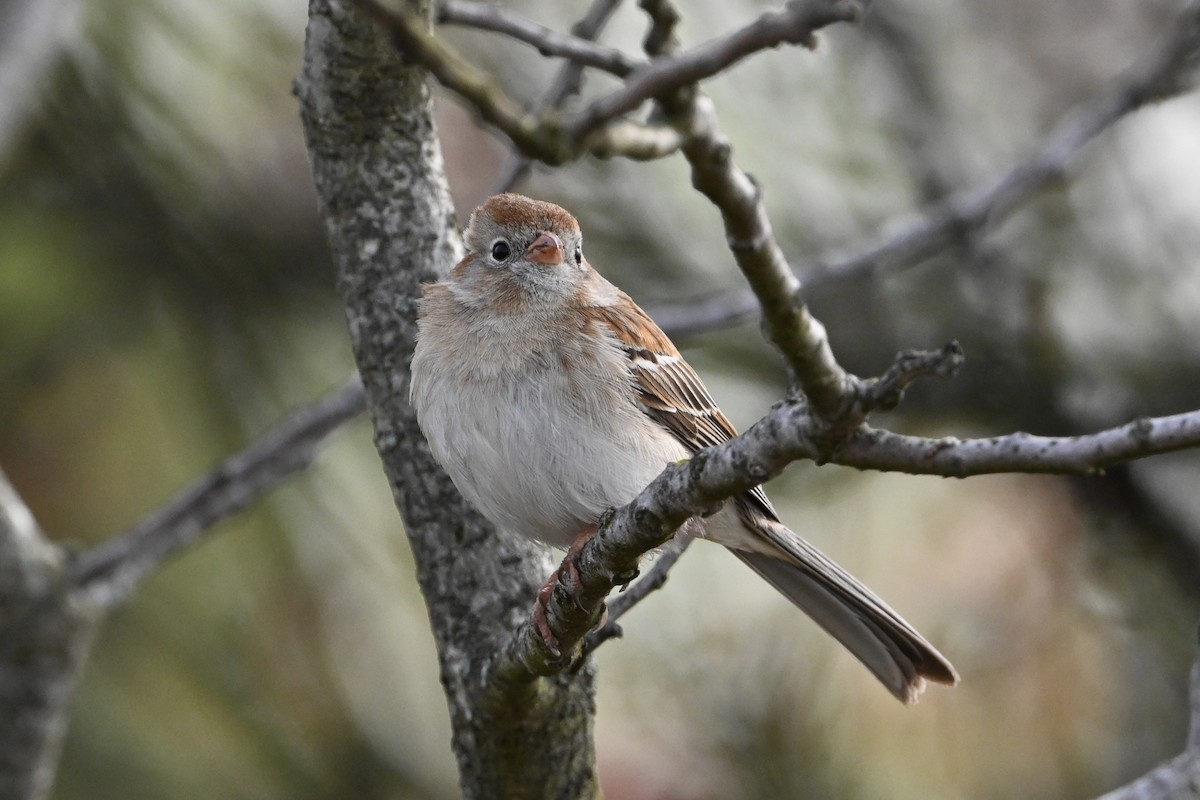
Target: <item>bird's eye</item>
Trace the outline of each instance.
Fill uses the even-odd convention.
[[[582,249],[581,244],[577,244],[574,253],[574,260],[577,266],[581,266],[582,262]]]
[[[498,262],[505,262],[511,255],[511,247],[507,241],[503,239],[498,239],[492,243],[491,250],[492,259]]]

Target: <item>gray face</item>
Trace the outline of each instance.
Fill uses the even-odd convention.
[[[534,306],[561,302],[576,295],[588,278],[589,270],[582,256],[582,236],[575,219],[558,207],[551,204],[506,195],[492,200],[473,215],[464,237],[469,253],[463,267],[470,273],[468,283],[489,285],[493,304],[521,303]],[[471,291],[476,303],[484,298]],[[460,283],[468,275],[459,274]],[[555,240],[562,247],[554,247]]]

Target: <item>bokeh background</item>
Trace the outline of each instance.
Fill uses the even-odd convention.
[[[597,732],[602,783],[610,800],[752,798],[1073,798],[1095,794],[1131,778],[1182,747],[1187,677],[1200,609],[1200,471],[1196,454],[1178,454],[1083,479],[1012,475],[949,481],[798,464],[769,488],[784,518],[874,587],[955,661],[964,683],[904,709],[815,627],[717,547],[692,547],[666,587],[626,618],[626,638],[601,648]],[[81,549],[124,530],[286,412],[342,381],[352,366],[290,85],[299,68],[306,9],[301,0],[6,0],[0,4],[0,463],[50,536]],[[81,687],[54,794],[55,798],[455,798],[457,789],[434,653],[405,538],[362,419],[337,434],[314,468],[171,564],[103,627]],[[865,375],[883,370],[896,350],[961,340],[970,360],[953,382],[923,382],[883,425],[920,434],[1076,433],[1200,404],[1200,100],[1192,94],[1136,113],[1091,145],[1072,176],[987,232],[907,271],[823,284],[811,299],[846,367]],[[863,24],[823,33],[817,53],[785,49],[759,55],[707,84],[740,164],[760,178],[782,247],[799,265],[878,242],[900,217],[955,190],[987,182],[1031,150],[1070,109],[1099,96],[1167,30],[1178,1],[901,0],[872,8]],[[743,288],[713,209],[691,189],[679,157],[652,164],[587,162],[533,174],[520,189],[564,204],[583,220],[590,261],[652,311]],[[751,321],[678,342],[736,423],[748,426],[785,390],[782,365]],[[450,99],[438,100],[451,187],[463,217],[494,188],[507,152]],[[527,47],[455,30],[449,37],[526,101],[540,96],[554,68]],[[766,9],[763,2],[688,2],[680,33],[693,45]],[[626,2],[604,37],[636,54],[645,18]],[[562,30],[585,4],[521,2],[515,7]],[[585,93],[612,88],[609,78],[590,78]]]

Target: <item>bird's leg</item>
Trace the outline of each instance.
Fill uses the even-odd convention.
[[[555,656],[559,655],[558,641],[550,627],[547,612],[547,605],[556,584],[568,578],[568,593],[581,610],[586,610],[581,598],[582,584],[578,561],[583,548],[597,532],[599,525],[593,524],[584,528],[572,543],[558,569],[554,571],[538,592],[533,613],[533,621],[536,629]],[[607,617],[607,609],[604,609],[599,625],[603,624]]]

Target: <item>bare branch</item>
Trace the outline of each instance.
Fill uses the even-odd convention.
[[[896,407],[901,400],[905,389],[916,380],[923,377],[951,377],[964,364],[965,354],[957,341],[951,341],[939,350],[933,351],[912,350],[901,352],[882,376],[862,383],[860,402],[868,413],[877,410],[889,410]]]
[[[759,319],[762,311],[755,295],[749,289],[732,289],[712,293],[699,297],[673,301],[666,301],[646,307],[646,311],[669,336],[674,339],[722,330]]]
[[[225,460],[206,476],[185,489],[141,523],[125,533],[108,540],[74,558],[67,570],[66,583],[70,590],[85,593],[92,605],[108,609],[126,600],[144,579],[160,568],[166,560],[197,541],[218,522],[244,510],[263,495],[280,485],[287,477],[309,466],[326,437],[344,422],[362,412],[364,405],[363,387],[356,377],[328,396],[291,414],[244,450]]]
[[[650,19],[650,27],[643,41],[643,50],[653,58],[661,58],[676,55],[683,46],[676,31],[682,18],[676,7],[671,3],[658,0],[640,0],[639,5]]]
[[[71,559],[41,535],[29,511],[0,472],[0,717],[7,722],[0,726],[0,797],[40,797],[48,794],[68,718],[68,710],[98,621],[104,611],[128,598],[141,582],[174,555],[203,536],[216,522],[239,512],[294,473],[310,463],[321,441],[342,423],[363,410],[363,389],[354,379],[336,393],[293,414],[245,450],[222,463],[216,470],[184,491],[138,526]]]
[[[607,603],[607,619],[600,627],[591,631],[584,640],[581,657],[584,658],[609,639],[618,638],[623,634],[619,621],[622,616],[649,595],[665,585],[670,570],[693,541],[693,537],[677,535],[666,545],[647,573]]]
[[[597,44],[587,38],[563,34],[500,7],[461,0],[442,0],[436,10],[436,23],[463,25],[504,34],[534,47],[544,56],[565,58],[582,65],[596,68],[620,77],[626,77],[639,63],[615,49]]]
[[[823,264],[819,262],[797,269],[806,284],[911,266],[947,247],[966,235],[1008,216],[1046,188],[1063,180],[1070,164],[1086,144],[1115,123],[1150,102],[1161,100],[1193,87],[1187,76],[1200,58],[1200,4],[1192,3],[1179,15],[1166,38],[1139,64],[1119,79],[1099,99],[1072,112],[1059,123],[1034,155],[1018,163],[991,185],[954,195],[924,212],[920,218],[889,235],[885,241],[858,254]]]
[[[683,144],[684,138],[676,129],[662,125],[648,125],[625,120],[617,120],[605,126],[600,137],[593,137],[590,143],[590,152],[595,157],[605,159],[619,156],[636,161],[647,161],[662,158],[677,152]]]
[[[374,0],[354,0],[355,4],[389,33],[396,49],[410,62],[425,68],[444,86],[458,95],[476,112],[483,121],[499,130],[523,150],[550,164],[563,163],[577,156],[579,148],[572,145],[548,119],[539,119],[527,114],[505,93],[492,76],[464,60],[430,31],[420,15],[406,10],[386,8]]]
[[[815,46],[814,32],[833,23],[855,21],[860,13],[858,5],[850,0],[792,0],[781,10],[767,12],[749,24],[727,35],[675,56],[655,60],[634,70],[622,88],[596,100],[564,126],[574,137],[582,137],[609,121],[635,109],[647,100],[664,96],[714,75],[752,54],[784,44],[800,45],[810,49]]]
[[[768,334],[782,352],[794,376],[818,414],[831,417],[844,412],[857,383],[841,368],[832,354],[824,327],[812,316],[800,297],[800,284],[775,240],[758,184],[732,161],[732,145],[720,130],[716,114],[709,99],[695,90],[658,101],[669,119],[687,139],[682,151],[692,167],[692,184],[715,204],[723,217],[728,244],[762,308]],[[787,7],[809,26],[808,37],[820,26],[856,18],[857,6],[852,3],[793,3]],[[642,4],[651,8],[671,5],[663,0]],[[660,9],[659,17],[671,17]]]
[[[405,57],[427,69],[444,86],[459,95],[483,120],[503,133],[525,154],[552,165],[566,163],[589,151],[599,157],[625,156],[638,160],[646,160],[674,152],[678,144],[678,137],[662,128],[622,120],[578,134],[568,133],[559,114],[543,111],[536,115],[523,112],[490,75],[465,61],[427,29],[418,15],[383,7],[373,0],[353,1],[387,29],[397,48]]]
[[[829,255],[792,268],[807,288],[834,281],[911,267],[960,240],[963,235],[998,223],[1065,178],[1087,144],[1110,127],[1150,102],[1192,88],[1186,79],[1200,51],[1200,13],[1194,3],[1183,12],[1171,28],[1171,34],[1144,59],[1143,64],[1120,77],[1097,99],[1067,113],[1031,156],[1013,165],[999,178],[986,185],[956,193],[908,222],[893,221],[880,226],[889,233],[878,244],[850,256]],[[726,328],[759,317],[760,308],[753,291],[734,290],[698,299],[663,304],[651,310],[653,318],[672,336],[692,335]]]
[[[1022,433],[987,439],[932,439],[899,435],[864,427],[839,440],[827,443],[828,423],[814,415],[804,402],[790,402],[779,406],[743,434],[722,445],[702,451],[686,463],[671,465],[632,502],[601,521],[600,529],[578,556],[580,585],[568,588],[560,581],[547,607],[547,617],[565,656],[556,659],[530,623],[523,626],[494,666],[497,678],[505,682],[558,673],[570,662],[570,654],[594,623],[606,596],[635,566],[640,555],[664,543],[689,517],[707,512],[736,495],[777,475],[792,461],[803,459],[863,468],[952,477],[1004,472],[1090,474],[1119,462],[1200,446],[1200,412],[1139,420],[1123,426],[1080,437],[1039,437]]]
[[[1108,467],[1128,461],[1200,446],[1200,410],[1171,416],[1139,419],[1123,425],[1091,434],[1071,437],[1044,437],[1020,432],[998,437],[962,440],[952,437],[933,439],[901,435],[877,429],[864,429],[850,436],[830,458],[830,462],[852,467],[948,477],[960,477],[1007,472],[1061,474],[1098,474]]]
[[[538,105],[538,112],[561,107],[567,99],[579,92],[582,83],[583,67],[579,63],[569,61],[563,65]],[[594,0],[588,11],[570,30],[574,36],[582,39],[593,40],[597,38],[618,6],[621,0]],[[532,162],[524,156],[512,153],[492,194],[511,190],[528,172]]]
[[[600,98],[579,113],[566,118],[544,112],[536,116],[522,112],[488,74],[468,63],[431,33],[418,15],[381,6],[376,0],[355,0],[356,4],[387,29],[399,51],[411,61],[426,68],[441,84],[457,94],[487,123],[505,134],[525,155],[552,165],[568,162],[589,151],[606,157],[620,154],[644,159],[668,152],[663,135],[635,136],[637,129],[624,120],[614,133],[613,122],[649,99],[678,90],[722,70],[754,52],[788,42],[811,46],[813,33],[824,26],[858,18],[858,5],[852,0],[794,0],[782,11],[766,13],[742,29],[681,55],[634,67],[622,87]],[[582,38],[553,33],[508,14],[491,14],[481,11],[464,12],[460,6],[455,13],[471,13],[474,20],[484,20],[555,55],[584,58],[620,72],[635,62],[617,59],[610,51],[592,45]]]

